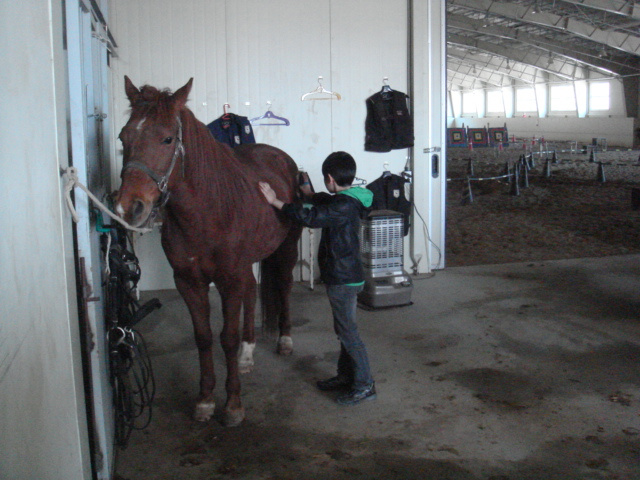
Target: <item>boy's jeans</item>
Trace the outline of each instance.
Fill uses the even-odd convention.
[[[332,309],[334,320],[334,329],[341,343],[341,351],[338,363],[338,376],[344,377],[353,382],[353,388],[361,390],[367,387],[373,383],[366,348],[359,335],[356,323],[357,295],[362,290],[364,286],[327,285],[327,293]]]

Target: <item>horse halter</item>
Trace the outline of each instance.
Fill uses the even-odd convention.
[[[176,145],[171,162],[167,170],[163,176],[160,176],[146,165],[140,162],[135,161],[129,162],[123,166],[121,173],[121,177],[123,176],[126,170],[133,168],[140,170],[148,175],[156,184],[161,194],[154,206],[154,211],[164,206],[169,201],[170,193],[168,190],[168,182],[179,156],[184,156],[185,151],[182,139],[182,124],[180,117],[176,117],[178,124],[178,131],[176,139]]]

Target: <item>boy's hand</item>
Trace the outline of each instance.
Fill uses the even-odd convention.
[[[259,182],[259,186],[262,193],[268,202],[270,204],[274,204],[273,203],[277,198],[275,191],[274,191],[268,183],[264,182]]]
[[[269,204],[278,209],[282,209],[284,205],[282,201],[277,198],[275,191],[271,188],[269,184],[265,182],[259,182],[259,186],[261,191],[265,197]]]

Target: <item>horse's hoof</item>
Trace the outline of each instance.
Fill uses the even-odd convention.
[[[239,365],[239,373],[242,374],[247,374],[252,372],[253,370],[253,363],[244,365],[241,362]]]
[[[291,336],[281,336],[278,341],[277,353],[284,356],[290,356],[293,352],[293,344]]]
[[[210,420],[214,413],[215,407],[215,402],[202,402],[197,404],[194,414],[194,420],[202,422],[206,422]]]
[[[255,347],[255,343],[250,343],[242,341],[241,348],[239,358],[239,371],[242,375],[248,373],[252,371],[254,365],[253,354]]]
[[[222,420],[223,425],[227,427],[233,427],[237,426],[241,424],[245,417],[245,412],[243,407],[239,407],[241,408],[230,410],[232,409],[225,409]]]

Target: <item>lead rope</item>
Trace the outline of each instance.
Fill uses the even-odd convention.
[[[114,441],[122,450],[127,447],[129,438],[133,430],[142,430],[150,424],[152,416],[152,405],[155,394],[155,382],[151,362],[143,336],[133,327],[154,310],[162,306],[156,297],[140,306],[133,295],[138,293],[137,285],[140,275],[137,256],[126,250],[126,233],[119,233],[125,240],[119,240],[118,244],[112,248],[112,233],[108,232],[107,237],[105,255],[106,288],[106,320],[110,325],[106,333],[112,390],[114,405]],[[126,229],[140,233],[150,232],[153,228],[141,228],[133,227],[113,213],[79,181],[76,167],[67,167],[63,173],[68,177],[64,189],[67,205],[74,221],[78,222],[79,218],[71,199],[71,192],[76,186],[82,189],[97,207],[119,223]],[[114,332],[119,334],[118,339],[111,336]],[[110,227],[119,232],[117,227]]]
[[[90,192],[88,188],[79,181],[76,167],[70,166],[65,169],[64,173],[67,177],[67,182],[64,189],[65,196],[67,205],[73,218],[74,222],[78,223],[79,218],[71,199],[71,192],[76,186],[82,189],[99,209],[106,213],[112,218],[128,229],[143,234],[153,230],[150,228],[139,228],[131,226],[125,221],[116,215]],[[108,243],[105,255],[105,274],[110,276],[110,266],[108,258],[111,242],[111,235],[108,235]]]
[[[67,204],[74,221],[78,224],[79,218],[72,201],[70,194],[74,187],[78,187],[85,192],[96,206],[127,229],[139,233],[147,233],[152,231],[152,228],[140,228],[132,226],[112,212],[85,186],[78,179],[76,167],[70,166],[63,171],[67,178],[67,182],[64,189],[65,196]]]

